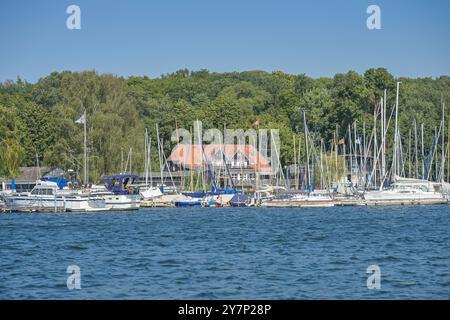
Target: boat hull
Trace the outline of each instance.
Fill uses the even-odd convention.
[[[328,207],[333,207],[335,202],[331,201],[268,201],[263,203],[262,202],[261,207],[273,208],[272,207],[297,208],[301,208]]]
[[[31,211],[48,212],[83,212],[106,211],[110,209],[106,207],[104,199],[99,198],[92,199],[86,198],[74,198],[56,197],[50,196],[46,197],[38,196],[10,196],[5,199],[6,206],[8,210],[14,211],[33,212]]]
[[[138,210],[140,207],[141,201],[139,196],[137,195],[106,195],[102,198],[104,198],[106,207],[113,211],[116,210]]]

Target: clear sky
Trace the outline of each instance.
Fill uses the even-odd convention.
[[[251,70],[280,71],[296,74],[305,73],[311,77],[329,76],[350,70],[362,72],[371,67],[385,67],[396,76],[420,77],[450,75],[450,1],[444,0],[276,0],[124,0],[42,0],[36,1],[0,0],[0,81],[19,77],[33,82],[53,71],[73,70],[71,71],[92,70],[124,76],[135,75],[146,75],[153,78],[183,68],[192,70],[207,69],[218,72]],[[81,9],[81,30],[67,30],[66,25],[66,7],[76,3]],[[374,3],[381,8],[381,30],[367,30],[367,6]]]

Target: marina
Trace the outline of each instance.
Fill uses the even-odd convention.
[[[38,156],[35,168],[24,168],[23,173],[29,180],[23,183],[24,178],[3,180],[0,196],[0,207],[2,212],[22,211],[27,212],[83,212],[137,210],[143,208],[241,207],[294,208],[322,208],[338,206],[383,206],[448,204],[450,197],[448,162],[450,147],[444,133],[450,129],[445,122],[445,105],[443,101],[440,127],[436,129],[426,156],[422,131],[421,153],[419,157],[417,127],[414,122],[414,152],[412,148],[412,135],[410,130],[407,151],[402,143],[398,121],[400,82],[397,82],[394,105],[391,110],[387,109],[387,90],[374,108],[372,131],[369,135],[363,122],[363,133],[359,132],[356,122],[349,126],[342,138],[338,138],[342,132],[336,131],[327,147],[323,140],[315,138],[317,134],[310,132],[306,111],[302,110],[303,139],[294,137],[293,163],[283,165],[280,158],[280,145],[278,133],[273,131],[245,132],[229,137],[229,131],[213,131],[218,141],[234,141],[236,136],[241,143],[205,143],[202,138],[210,132],[203,132],[202,121],[196,120],[193,124],[193,132],[179,130],[176,124],[172,137],[175,144],[170,154],[166,154],[157,124],[155,127],[157,153],[160,171],[153,171],[157,164],[152,163],[152,141],[147,127],[144,133],[143,173],[137,174],[132,171],[132,148],[130,148],[125,164],[123,151],[121,155],[121,173],[103,176],[93,184],[89,182],[89,175],[87,146],[88,136],[86,110],[75,123],[83,125],[83,176],[55,168],[46,168],[42,175]],[[247,136],[253,143],[244,144],[241,140]],[[388,134],[393,134],[393,138],[388,140]]]

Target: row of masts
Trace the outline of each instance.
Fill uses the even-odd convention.
[[[387,106],[387,89],[375,105],[373,116],[373,129],[367,136],[365,121],[362,125],[362,137],[358,134],[356,120],[352,125],[348,125],[346,137],[338,139],[338,128],[337,128],[328,152],[323,139],[317,141],[308,129],[306,114],[303,110],[303,120],[304,132],[303,143],[294,136],[294,183],[290,178],[291,174],[283,171],[279,158],[279,148],[271,148],[278,158],[279,169],[274,178],[273,185],[284,185],[289,189],[304,189],[310,192],[315,188],[330,189],[342,182],[351,182],[362,189],[383,189],[394,177],[399,176],[427,180],[434,179],[438,182],[445,180],[445,162],[449,155],[450,143],[445,147],[445,104],[442,100],[442,117],[439,128],[435,127],[435,133],[427,156],[424,144],[424,124],[420,124],[420,144],[417,122],[414,118],[413,125],[414,133],[410,127],[406,151],[400,134],[399,121],[399,100],[400,82],[397,82],[395,104],[392,110],[388,113]],[[164,184],[164,171],[168,172],[169,177],[174,187],[174,181],[164,151],[164,142],[160,137],[158,125],[156,125],[156,133],[159,165],[160,183]],[[144,161],[145,185],[153,185],[151,154],[151,138],[146,127],[144,137]],[[196,174],[197,183],[194,183],[194,170],[189,170],[189,185],[185,186],[183,167],[179,166],[181,180],[179,185],[183,189],[198,190],[199,178],[205,192],[206,179],[202,158],[202,170]],[[87,139],[87,119],[85,110],[84,115],[84,181],[86,186],[88,182]],[[394,136],[392,150],[391,165],[388,169],[387,136],[394,121]],[[123,149],[121,153],[121,172],[132,172],[132,147],[130,149],[124,166]],[[301,171],[301,144],[304,144],[304,167]],[[258,168],[255,167],[255,183],[254,190],[258,189]],[[227,165],[224,154],[224,173],[229,174]],[[210,179],[216,180],[215,173],[210,173]],[[449,164],[447,160],[447,180],[449,177]],[[438,152],[439,141],[441,151],[440,156]],[[233,180],[230,175],[230,180],[234,186]],[[205,155],[205,164],[208,160]],[[197,137],[200,142],[202,137]],[[419,143],[421,147],[419,153]]]
[[[445,104],[442,100],[442,116],[439,128],[436,127],[430,148],[426,156],[424,141],[424,123],[421,124],[421,153],[419,158],[417,120],[413,120],[414,134],[414,149],[412,153],[412,129],[410,129],[406,148],[400,134],[399,119],[399,98],[400,82],[397,82],[397,87],[394,107],[389,115],[387,108],[387,90],[384,90],[384,95],[375,106],[373,116],[373,128],[369,136],[366,135],[366,125],[363,121],[362,130],[362,137],[358,135],[356,121],[352,125],[348,125],[346,137],[337,140],[337,127],[329,153],[325,150],[323,138],[315,147],[314,137],[309,133],[305,112],[303,112],[305,165],[303,186],[299,187],[298,181],[300,180],[297,162],[300,163],[300,155],[296,153],[294,146],[295,184],[297,190],[302,187],[310,192],[312,188],[312,174],[320,175],[319,181],[314,181],[314,188],[328,189],[340,182],[350,182],[362,189],[382,189],[398,176],[441,182],[445,181],[445,166],[446,160],[449,156],[450,143],[445,143]],[[391,165],[388,169],[387,140],[388,131],[391,126],[394,121],[394,139],[392,149]],[[338,157],[344,165],[341,171],[338,166]],[[447,181],[449,177],[449,166],[447,162]],[[319,156],[310,156],[318,150]],[[377,144],[381,139],[381,145]],[[441,151],[439,154],[439,142]],[[450,135],[450,124],[448,129]],[[334,169],[332,164],[334,159]]]

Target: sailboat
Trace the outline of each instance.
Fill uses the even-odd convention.
[[[290,193],[284,193],[261,202],[261,207],[334,207],[334,202],[329,190],[319,191],[312,191],[309,162],[309,151],[308,138],[309,134],[304,110],[303,113],[305,142],[306,168],[306,191],[289,194]],[[315,151],[314,146],[312,149]]]
[[[144,161],[145,179],[145,183],[143,186],[139,186],[139,192],[141,196],[142,200],[142,204],[146,206],[148,205],[152,206],[152,202],[153,200],[162,196],[161,188],[153,186],[153,179],[151,173],[151,139],[148,133],[147,128],[145,128],[144,141]],[[150,182],[148,181],[150,176]]]
[[[437,184],[424,179],[415,179],[402,177],[397,174],[400,161],[399,146],[398,110],[399,92],[400,82],[397,82],[397,86],[395,110],[395,119],[394,142],[392,168],[392,184],[387,188],[383,189],[383,184],[381,185],[380,190],[374,191],[366,191],[363,195],[366,205],[384,205],[423,204],[438,204],[447,202],[442,192],[436,188]]]

